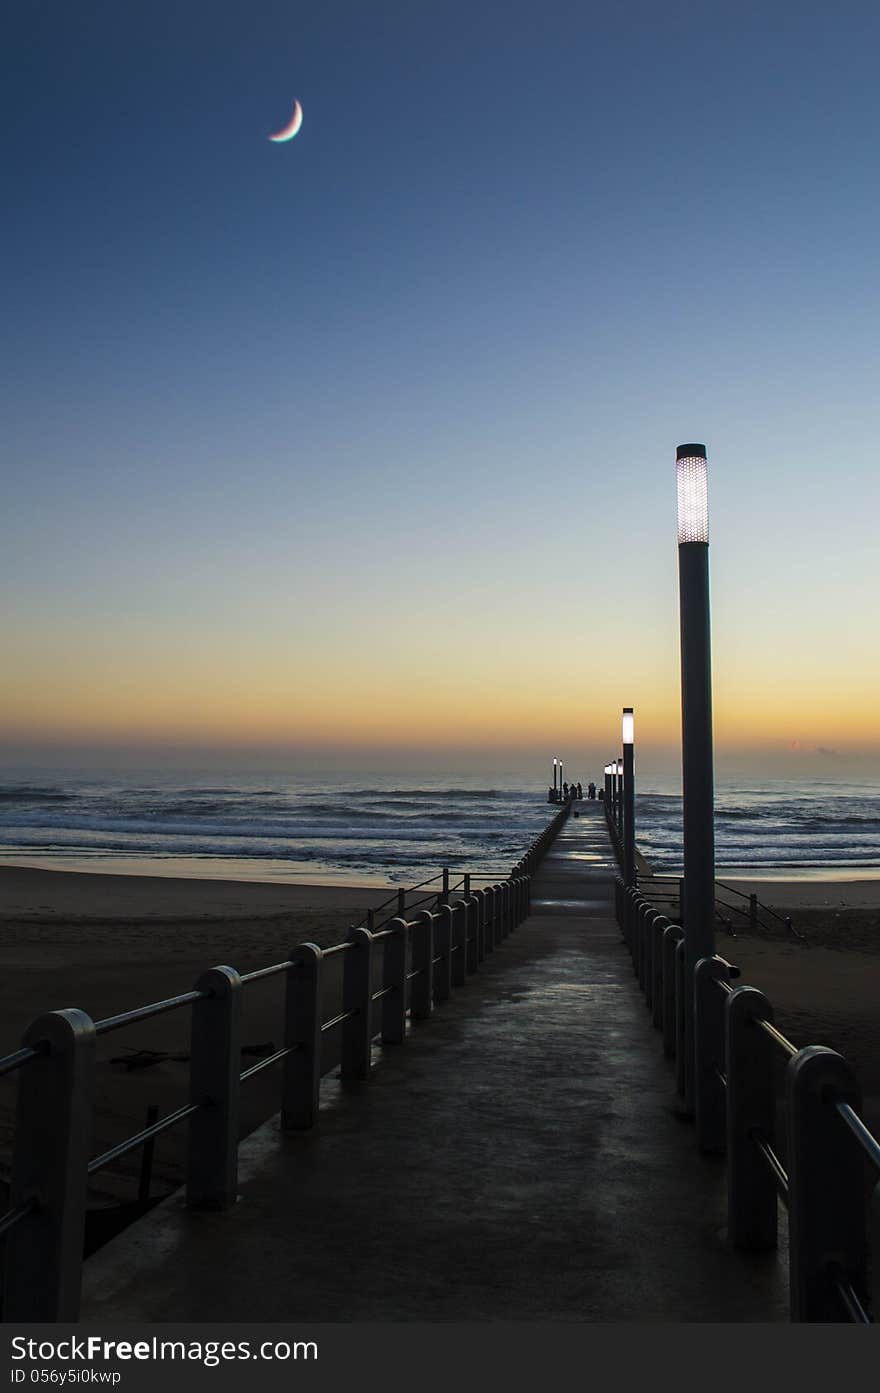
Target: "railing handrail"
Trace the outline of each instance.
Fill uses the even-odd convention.
[[[751,902],[754,901],[755,908],[769,915],[783,925],[787,931],[802,941],[806,942],[803,936],[794,927],[790,916],[781,914],[759,898],[756,892],[743,892],[724,882],[716,879],[716,888],[720,888],[750,902],[750,907],[746,909],[737,904],[731,904],[721,901],[722,907],[740,915],[752,922]],[[668,889],[670,898],[678,900],[681,877],[664,875],[653,871],[649,875],[640,877],[641,881],[650,880],[652,890],[658,889],[657,882],[662,882],[659,888],[662,892]],[[757,917],[754,921],[758,927],[769,929],[768,925],[761,923]],[[721,918],[718,907],[716,902],[716,914]]]

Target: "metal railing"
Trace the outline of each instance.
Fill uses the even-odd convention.
[[[734,985],[740,970],[718,955],[699,961],[694,978],[696,1130],[700,1150],[727,1156],[728,1232],[732,1245],[743,1250],[775,1249],[780,1199],[788,1214],[790,1305],[792,1321],[870,1323],[880,1297],[880,1190],[880,1144],[861,1118],[861,1090],[851,1067],[839,1053],[818,1044],[798,1049],[775,1025],[772,1005],[760,990],[747,985]],[[619,877],[615,882],[616,916],[655,1027],[662,1032],[664,1053],[675,1062],[678,1093],[684,1095],[684,995],[686,987],[684,931],[636,889],[626,887]],[[780,1123],[776,1079],[779,1064],[785,1071]],[[868,1286],[869,1250],[873,1249],[873,1301]]]
[[[79,1310],[88,1177],[187,1121],[186,1204],[193,1209],[224,1210],[236,1201],[241,1086],[265,1070],[281,1064],[280,1113],[283,1130],[309,1130],[317,1121],[321,1076],[338,1063],[343,1079],[368,1079],[373,1038],[388,1046],[405,1042],[408,1021],[427,1020],[436,1004],[447,1000],[530,912],[531,875],[569,815],[567,806],[541,831],[505,880],[487,874],[443,871],[419,885],[400,890],[364,916],[366,923],[351,928],[347,941],[325,948],[306,941],[283,961],[243,974],[224,964],[202,973],[193,990],[95,1022],[78,1008],[47,1012],[26,1030],[21,1048],[0,1060],[0,1075],[19,1074],[10,1206],[0,1218],[0,1239],[4,1248],[3,1319],[26,1321],[76,1320]],[[187,1007],[191,1012],[191,1045],[188,1101],[97,1156],[90,1156],[96,1044],[101,1036]],[[248,984],[275,976],[285,979],[283,1047],[242,1070],[242,992]],[[392,913],[376,918],[392,904],[414,918]],[[430,892],[411,901],[411,894],[430,887]]]
[[[768,933],[776,932],[776,926],[782,926],[786,934],[802,942],[808,941],[793,925],[791,916],[782,914],[760,900],[757,894],[743,891],[725,882],[715,879],[716,893],[715,914],[718,921],[731,937],[736,937],[737,925],[747,925],[750,932],[755,933],[761,930]],[[676,877],[666,877],[652,873],[647,879],[651,884],[642,887],[650,890],[652,903],[680,921],[682,915],[683,879]]]

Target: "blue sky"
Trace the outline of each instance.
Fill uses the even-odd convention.
[[[853,708],[871,712],[880,668],[864,632],[876,584],[878,11],[875,5],[589,4],[120,4],[12,3],[5,23],[2,138],[9,214],[4,220],[6,479],[1,568],[15,602],[4,626],[6,685],[0,696],[0,740],[80,739],[105,729],[111,689],[118,740],[191,734],[196,722],[222,743],[256,732],[274,739],[382,742],[389,732],[332,706],[325,728],[314,723],[349,660],[380,704],[405,647],[423,672],[453,640],[472,657],[473,687],[444,723],[429,701],[407,737],[425,746],[479,737],[479,711],[511,705],[504,739],[578,722],[570,693],[550,692],[508,655],[513,642],[541,638],[583,685],[620,634],[633,636],[615,682],[600,684],[584,726],[614,725],[621,703],[657,711],[652,737],[668,745],[678,692],[673,451],[680,440],[706,440],[710,454],[718,741],[836,747]],[[248,665],[251,709],[213,711],[210,697]],[[295,97],[304,105],[303,131],[286,147],[265,138],[287,120]],[[877,715],[860,728],[861,743],[880,753]]]

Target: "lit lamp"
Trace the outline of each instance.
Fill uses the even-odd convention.
[[[553,759],[553,802],[557,801],[557,760],[555,756]]]
[[[624,708],[622,714],[623,776],[624,880],[628,887],[636,884],[635,867],[634,794],[634,717],[633,708]]]
[[[611,767],[609,763],[604,769],[604,790],[606,815],[610,815],[612,799]]]
[[[695,1098],[694,1012],[694,972],[699,959],[714,955],[715,874],[713,744],[711,698],[711,652],[708,552],[708,499],[706,450],[703,444],[678,445],[676,459],[680,600],[684,901],[685,956],[688,988],[685,992],[685,1107],[693,1109]]]

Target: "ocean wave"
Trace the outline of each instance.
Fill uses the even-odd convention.
[[[522,797],[517,791],[488,789],[480,790],[460,788],[434,789],[416,789],[375,789],[353,790],[350,796],[354,798],[361,797],[377,797],[381,799],[407,798],[418,799],[496,799]]]
[[[426,843],[441,835],[445,837],[455,833],[455,827],[437,828],[432,832],[416,827],[375,827],[368,830],[341,825],[293,825],[282,827],[265,823],[248,827],[221,823],[193,825],[183,823],[156,825],[137,820],[121,820],[102,822],[96,819],[74,818],[64,826],[31,823],[2,828],[2,842],[7,845],[25,846],[41,842],[62,844],[72,837],[87,837],[93,841],[124,835],[140,838],[144,846],[173,846],[181,839],[202,843],[213,841],[222,842],[224,846],[241,845],[243,854],[249,854],[245,848],[258,842],[270,840],[282,844],[293,841],[319,841],[328,844],[349,842],[381,841],[384,845],[405,842]],[[510,830],[496,831],[486,829],[474,837],[475,842],[510,836]],[[531,840],[530,829],[523,829],[523,849]]]
[[[0,788],[0,803],[67,803],[76,800],[76,795],[57,788],[49,787],[37,787],[25,785]]]

